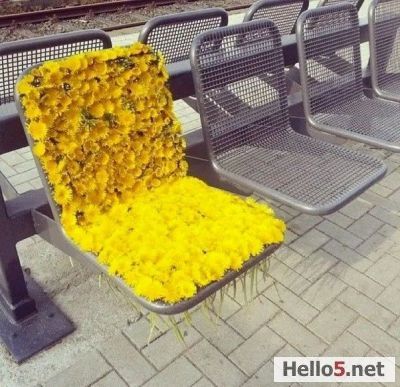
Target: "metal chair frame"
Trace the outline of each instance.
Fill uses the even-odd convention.
[[[394,57],[394,63],[391,59],[391,55],[399,52],[400,46],[400,3],[396,0],[373,0],[370,5],[368,15],[369,24],[371,85],[374,92],[378,97],[393,101],[400,102],[400,71],[392,76],[387,72],[387,68],[390,64],[393,67],[400,67],[400,56]]]
[[[82,251],[68,236],[64,231],[60,219],[59,208],[54,201],[51,193],[52,191],[49,185],[42,166],[38,159],[34,154],[34,158],[50,207],[51,213],[45,212],[38,210],[33,210],[33,218],[35,222],[38,235],[64,252],[68,255],[75,258],[81,263],[96,273],[102,273],[108,276],[108,271],[106,267],[98,263],[95,256],[90,253]],[[221,280],[213,282],[198,291],[196,295],[189,299],[181,301],[175,304],[168,304],[161,302],[152,302],[143,297],[135,295],[132,288],[128,287],[123,280],[115,276],[110,277],[116,286],[129,297],[133,297],[137,302],[145,308],[155,313],[169,315],[181,313],[186,311],[194,307],[227,284],[232,281],[263,260],[269,257],[279,246],[277,243],[269,246],[260,254],[251,258],[245,262],[240,270],[227,272]],[[26,128],[26,124],[25,117],[18,93],[16,93],[16,104],[24,129],[29,145],[33,147],[34,142]],[[38,65],[35,65],[23,72],[20,77],[21,78]]]
[[[189,59],[190,48],[193,40],[196,35],[207,30],[228,25],[228,14],[223,8],[210,8],[205,9],[160,16],[154,18],[150,20],[145,24],[138,37],[138,41],[152,46],[154,50],[159,51],[164,54],[166,63],[167,64],[178,62]],[[178,29],[184,26],[188,26],[193,30],[190,35],[181,37],[183,41],[179,39],[182,31]],[[173,41],[165,38],[163,34],[163,28],[177,39]],[[179,49],[179,55],[175,52]]]
[[[346,2],[350,4],[351,4],[357,8],[359,11],[364,2],[364,0],[320,0],[318,7],[327,6],[341,3]]]
[[[281,35],[284,39],[289,35],[294,34],[297,20],[301,13],[308,9],[309,5],[309,0],[259,0],[252,5],[247,11],[242,22],[245,22],[262,19],[268,19],[273,21],[278,28]],[[288,66],[286,72],[287,89],[288,93],[299,88],[300,81],[300,77],[298,69],[296,66]]]
[[[400,113],[397,113],[400,105],[394,102],[368,96],[363,87],[361,63],[360,39],[357,10],[350,4],[342,3],[338,5],[322,7],[306,11],[299,17],[296,31],[305,116],[308,125],[315,129],[330,133],[337,136],[354,140],[395,152],[400,152]]]
[[[52,35],[10,42],[0,44],[0,77],[3,86],[0,90],[0,106],[14,101],[14,85],[20,73],[28,67],[45,60],[57,59],[69,55],[94,49],[103,49],[112,47],[111,40],[109,36],[102,30],[86,30]]]
[[[197,34],[212,28],[216,28],[228,25],[228,14],[223,8],[210,8],[205,9],[160,16],[154,18],[148,21],[144,26],[139,35],[138,40],[143,43],[151,45],[156,51],[160,51],[165,57],[166,64],[177,63],[188,60],[192,41]],[[184,98],[184,102],[197,112],[197,100],[192,96]],[[182,27],[192,28],[192,31],[180,31]],[[185,32],[191,32],[188,36],[184,35],[182,38],[177,38]],[[173,41],[172,36],[175,38]]]
[[[295,31],[296,21],[301,13],[308,9],[309,5],[309,0],[259,0],[250,7],[245,14],[243,22],[247,22],[264,18],[272,20],[277,26],[281,35],[293,34]],[[295,15],[289,15],[282,10],[278,10],[281,8],[293,6],[293,10],[296,11],[296,4],[299,8]],[[288,26],[289,22],[289,16],[294,18],[291,28]]]
[[[385,174],[386,168],[382,162],[370,156],[320,141],[294,132],[289,123],[288,106],[285,84],[281,38],[277,27],[270,20],[258,20],[203,33],[194,40],[191,52],[191,64],[205,141],[213,167],[222,178],[246,190],[250,190],[262,196],[274,199],[307,213],[319,215],[333,212],[361,193]],[[223,42],[216,47],[213,42]]]
[[[28,273],[23,271],[15,246],[17,242],[36,233],[35,224],[31,215],[39,209],[48,204],[42,188],[19,195],[0,170],[0,337],[15,360],[20,363],[43,349],[59,341],[75,329],[74,325],[52,301]],[[88,30],[0,44],[0,154],[26,146],[27,142],[14,102],[14,83],[19,74],[33,63],[62,56],[63,53],[71,53],[81,51],[94,43],[98,49],[111,47],[111,39],[101,30]]]
[[[0,44],[0,137],[3,131],[11,127],[15,132],[22,131],[21,124],[14,102],[14,88],[15,82],[22,71],[34,64],[48,60],[58,58],[80,52],[108,48],[112,47],[111,39],[103,30],[86,30],[52,35]]]

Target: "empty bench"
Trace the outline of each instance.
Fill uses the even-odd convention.
[[[359,22],[356,8],[350,4],[342,3],[337,5],[322,7],[307,11],[300,15],[297,27],[297,38],[304,108],[307,124],[314,129],[395,152],[400,152],[400,104],[370,96],[364,91],[362,77]]]
[[[195,39],[191,52],[191,62],[204,136],[211,161],[216,171],[222,178],[247,190],[251,190],[264,197],[271,198],[310,214],[325,214],[335,211],[373,184],[385,174],[386,168],[382,162],[374,157],[299,134],[292,129],[289,122],[281,39],[278,29],[271,21],[260,20],[223,28],[203,33]]]
[[[390,100],[400,102],[400,2],[397,0],[373,0],[369,9],[370,54],[371,83],[374,93],[379,97]]]

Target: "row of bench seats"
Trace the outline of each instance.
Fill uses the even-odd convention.
[[[10,103],[14,101],[14,84],[19,74],[26,68],[36,63],[65,56],[80,52],[108,48],[112,46],[109,36],[99,31],[79,31],[72,33],[68,33],[0,44],[0,78],[1,82],[0,93],[0,119],[5,119],[5,115],[16,114],[15,107]],[[154,48],[162,52],[168,64],[188,58],[189,49],[194,37],[203,31],[228,25],[228,14],[223,9],[212,9],[164,16],[150,20],[143,28],[139,40],[151,44]],[[257,20],[262,18],[272,20],[278,27],[282,36],[293,33],[298,16],[309,7],[309,0],[259,0],[250,7],[245,14],[243,21]],[[346,0],[359,8],[364,0]],[[319,6],[328,5],[339,0],[321,0]],[[178,25],[180,29],[180,34],[176,33]]]
[[[280,201],[308,213],[321,214],[334,211],[359,194],[384,175],[386,169],[383,163],[373,157],[298,134],[291,129],[289,123],[280,32],[272,21],[260,20],[229,27],[220,27],[227,23],[227,14],[218,8],[157,18],[150,21],[144,28],[139,38],[163,52],[169,62],[188,60],[191,45],[191,62],[205,139],[213,165],[220,175],[243,188]],[[364,94],[361,74],[359,30],[357,12],[352,5],[341,4],[336,6],[319,8],[301,13],[297,26],[297,34],[305,113],[308,124],[314,128],[395,151],[400,151],[400,129],[398,107],[395,103],[369,97]],[[4,82],[1,90],[0,104],[13,107],[13,90],[15,79],[24,68],[37,62],[78,52],[111,47],[110,39],[100,31],[87,31],[0,45],[0,65]],[[374,0],[371,16],[371,40],[381,39],[379,44],[372,44],[374,55],[381,60],[381,50],[385,50],[386,63],[393,59],[391,54],[396,44],[400,7],[397,0],[385,1]],[[383,62],[374,61],[373,71],[380,72]],[[167,48],[160,48],[156,42],[165,42]],[[179,50],[167,50],[178,42]],[[8,121],[10,125],[14,114],[12,110]],[[376,75],[375,81],[387,78]],[[379,30],[384,32],[383,39],[379,34]]]
[[[203,31],[228,25],[228,15],[224,10],[214,8],[208,10],[189,12],[184,12],[177,14],[155,17],[148,22],[141,31],[139,41],[150,44],[156,49],[163,53],[167,63],[172,63],[187,59],[190,47],[194,37]],[[264,19],[272,20],[278,28],[281,35],[287,35],[295,33],[295,28],[298,17],[309,7],[309,0],[258,0],[244,13],[243,22]],[[344,0],[320,0],[318,7],[325,6],[340,2]],[[365,0],[345,0],[345,1],[359,9]],[[179,26],[179,35],[177,32]]]
[[[335,211],[384,176],[386,167],[380,160],[365,154],[296,133],[290,126],[286,90],[281,37],[277,28],[272,21],[260,20],[206,32],[195,38],[190,57],[204,134],[212,161],[219,174],[242,188],[255,192],[264,197],[269,197],[311,214],[324,214]],[[356,10],[351,4],[343,4],[306,11],[300,15],[296,28],[305,115],[308,124],[314,128],[400,152],[400,114],[396,103],[364,96],[361,70],[359,24]]]

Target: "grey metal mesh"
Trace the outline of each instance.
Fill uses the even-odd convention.
[[[324,12],[308,11],[302,26],[302,39],[304,43],[304,55],[305,63],[301,63],[303,69],[307,75],[307,88],[311,114],[316,114],[327,108],[335,107],[343,101],[359,97],[363,94],[363,87],[361,67],[361,60],[359,47],[360,41],[358,29],[358,17],[354,7],[338,6],[334,8],[324,8]]]
[[[262,0],[255,3],[249,8],[244,17],[244,22],[253,20],[264,19],[272,20],[278,28],[281,35],[288,35],[293,33],[297,19],[301,12],[308,8],[308,0]]]
[[[281,39],[278,30],[270,20],[260,20],[204,33],[196,39],[192,48],[191,60],[204,133],[209,151],[218,172],[233,182],[311,213],[324,213],[332,211],[369,184],[381,176],[385,169],[381,162],[372,157],[301,135],[292,130],[289,123]]]
[[[397,105],[390,102],[368,98],[363,90],[360,50],[360,41],[357,11],[352,5],[342,3],[336,6],[325,7],[307,11],[300,16],[297,32],[299,55],[306,117],[313,126],[339,135],[396,151],[400,149],[400,112]]]
[[[348,3],[360,9],[364,1],[365,0],[321,0],[318,5],[318,7],[323,6],[332,5],[342,3]]]
[[[381,96],[400,101],[400,1],[396,0],[376,1],[372,2],[369,16],[371,52],[371,67],[373,87]]]
[[[139,40],[152,46],[154,50],[160,51],[163,55],[167,64],[189,59],[190,47],[195,36],[205,31],[226,25],[228,21],[228,14],[222,9],[214,8],[203,10],[195,11],[157,17],[149,21],[144,27],[139,37]]]
[[[14,101],[14,85],[20,73],[27,68],[35,64],[48,60],[55,59],[71,55],[76,53],[103,49],[111,46],[108,42],[109,38],[105,34],[101,37],[102,31],[80,31],[76,33],[61,34],[32,39],[23,41],[0,44],[0,105],[9,103]],[[8,110],[14,108],[10,107]]]

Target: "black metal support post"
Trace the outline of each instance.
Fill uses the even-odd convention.
[[[1,194],[0,201],[0,229],[2,230],[0,236],[0,243],[1,247],[0,254],[0,303],[3,310],[7,313],[9,318],[18,321],[28,316],[36,311],[35,302],[29,297],[27,289],[25,285],[23,272],[18,257],[16,249],[16,243],[20,240],[27,238],[35,233],[31,217],[28,214],[14,219],[10,219],[7,214],[5,202]]]
[[[30,209],[43,204],[46,200],[44,193],[40,190],[27,193],[9,201],[5,202],[0,186],[0,337],[15,360],[18,364],[45,348],[55,343],[74,330],[73,324],[59,309],[32,279],[28,274],[23,272],[16,248],[17,242],[36,234]]]

